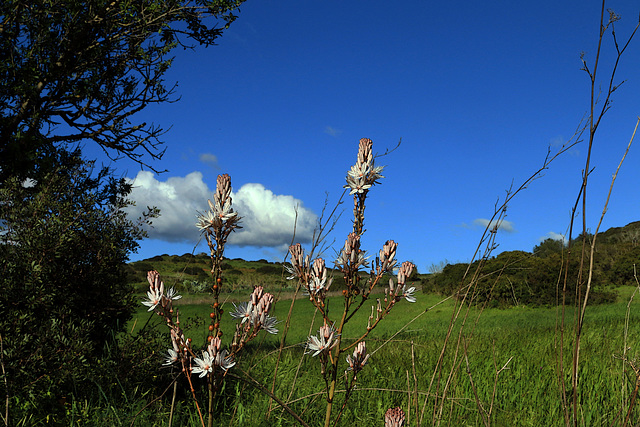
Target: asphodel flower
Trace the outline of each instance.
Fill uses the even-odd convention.
[[[380,174],[385,166],[375,166],[372,151],[372,140],[363,137],[360,141],[357,162],[349,170],[346,178],[347,184],[343,187],[350,188],[350,195],[358,193],[363,193],[368,190],[374,185],[378,183],[378,179],[385,178]]]
[[[346,371],[352,371],[356,373],[363,369],[371,355],[367,354],[366,345],[364,341],[362,341],[357,344],[352,356],[348,354],[346,360],[349,365]]]
[[[198,214],[196,225],[201,231],[207,231],[209,228],[221,226],[225,222],[237,216],[237,212],[234,212],[232,208],[231,187],[230,178],[228,174],[218,175],[217,182],[216,191],[214,195],[214,201],[208,200],[209,210]]]
[[[148,311],[154,310],[162,301],[163,296],[164,292],[164,285],[160,278],[159,273],[154,270],[148,272],[147,277],[150,287],[148,292],[147,290],[147,300],[143,300],[142,304],[149,307]]]
[[[318,336],[309,336],[306,346],[305,354],[312,354],[314,357],[322,353],[326,353],[334,347],[337,343],[338,334],[335,333],[335,329],[329,325],[323,325],[319,330]]]

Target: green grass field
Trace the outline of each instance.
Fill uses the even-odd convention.
[[[408,415],[408,425],[416,425],[416,412],[423,415],[422,425],[483,425],[488,417],[491,425],[502,426],[564,425],[558,374],[559,337],[558,326],[560,312],[554,308],[526,308],[470,310],[463,327],[464,310],[455,325],[441,369],[430,387],[454,308],[452,300],[439,304],[441,297],[421,293],[416,303],[400,302],[365,341],[371,357],[367,366],[358,376],[358,384],[339,425],[383,425],[384,412],[390,407],[401,406]],[[621,288],[619,303],[588,307],[581,351],[579,402],[580,426],[622,425],[636,378],[628,364],[622,361],[625,343],[625,317],[632,288]],[[312,426],[319,425],[324,417],[323,384],[318,360],[303,354],[303,345],[310,331],[315,335],[320,324],[309,327],[314,318],[314,308],[307,300],[299,299],[295,304],[285,346],[278,369],[275,392]],[[217,407],[219,425],[297,425],[295,421],[257,389],[230,377]],[[282,335],[283,321],[278,336],[268,336],[254,340],[232,371],[246,373],[269,387],[272,383],[278,345]],[[626,357],[634,361],[640,350],[640,297],[636,297],[630,305]],[[171,392],[137,415],[134,425],[166,425]],[[173,425],[198,425],[199,421],[191,400],[183,390]],[[565,380],[569,381],[573,333],[572,328],[573,308],[568,308],[564,344]],[[371,304],[367,304],[349,324],[344,334],[346,342],[364,332]],[[184,323],[190,318],[208,319],[209,309],[206,304],[178,305]],[[145,405],[145,397],[140,396],[128,407],[114,408],[122,425],[129,425],[135,412]],[[187,331],[197,347],[206,337],[206,321]],[[283,300],[275,305],[275,314],[279,320],[285,320],[291,301]],[[329,300],[331,316],[336,318],[342,312],[342,298],[334,297]],[[132,326],[134,335],[151,315],[141,308]],[[233,334],[234,322],[230,315],[223,327],[223,341],[226,345]],[[162,353],[169,347],[168,332],[165,348],[149,348],[149,352]],[[162,319],[155,315],[149,322],[154,325]],[[634,411],[632,421],[637,422],[640,411]],[[226,303],[225,312],[233,311],[233,305]],[[184,379],[179,385],[186,390],[187,385]],[[506,363],[506,367],[496,378],[496,374]]]

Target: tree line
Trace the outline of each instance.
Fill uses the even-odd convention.
[[[505,307],[517,305],[550,306],[563,303],[572,304],[578,299],[584,298],[584,287],[579,285],[578,271],[581,255],[578,244],[582,242],[583,236],[579,235],[568,244],[560,240],[547,239],[534,247],[532,252],[520,251],[506,251],[494,257],[469,263],[448,264],[436,273],[422,278],[423,292],[434,292],[445,295],[456,294],[470,286],[472,298],[466,300],[475,304],[486,304],[492,307]],[[635,265],[640,259],[640,222],[634,222],[624,227],[611,229],[598,235],[593,262],[593,286],[590,296],[589,303],[593,304],[611,302],[616,300],[615,287],[635,284]],[[593,239],[592,235],[588,233],[583,237]],[[564,277],[567,271],[566,288]]]

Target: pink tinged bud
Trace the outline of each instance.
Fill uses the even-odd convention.
[[[256,286],[253,291],[251,295],[251,304],[255,306],[257,306],[263,294],[263,287],[261,286]]]
[[[302,253],[303,251],[301,246],[299,243],[292,245],[289,247],[289,251],[292,257],[292,263],[294,266],[299,265],[299,260],[303,259],[302,258]]]
[[[348,370],[352,370],[356,373],[363,369],[367,362],[370,356],[367,354],[366,345],[364,341],[360,341],[357,345],[353,353],[353,356],[349,355],[347,356],[346,360],[349,365]]]
[[[405,422],[405,412],[399,407],[391,408],[386,411],[385,416],[385,427],[403,427]]]
[[[321,258],[317,258],[313,263],[313,267],[312,274],[317,278],[321,280],[326,279],[326,274],[325,261]]]
[[[380,266],[382,271],[391,271],[395,267],[396,263],[394,258],[396,253],[397,244],[392,240],[386,242],[382,249],[379,253]]]
[[[229,174],[222,174],[217,177],[217,181],[216,192],[214,196],[214,201],[223,207],[226,202],[229,197],[230,199],[231,187],[231,182]]]
[[[369,164],[373,160],[372,155],[372,140],[367,138],[363,138],[359,140],[358,163],[361,164]]]
[[[404,285],[407,278],[411,276],[412,273],[415,266],[410,262],[403,262],[402,266],[401,266],[397,276],[398,284],[400,285]]]

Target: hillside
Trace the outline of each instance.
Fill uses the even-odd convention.
[[[135,286],[136,290],[141,292],[147,289],[148,285],[146,275],[149,270],[158,270],[166,286],[173,286],[182,294],[197,294],[210,292],[212,284],[210,272],[211,261],[208,255],[204,253],[193,255],[188,253],[181,255],[170,255],[166,254],[155,256],[144,260],[129,263],[126,267],[130,282]],[[232,298],[236,295],[243,298],[252,290],[255,285],[261,285],[271,292],[294,291],[295,282],[286,279],[287,275],[282,262],[269,262],[263,259],[255,261],[248,261],[238,258],[225,259],[222,265],[224,282],[223,292]],[[340,292],[345,284],[340,271],[329,269],[328,274],[333,276],[333,281],[330,290]],[[412,286],[419,286],[421,275],[416,274],[411,279]]]
[[[531,252],[521,251],[507,251],[486,260],[473,262],[468,276],[463,278],[468,265],[464,264],[447,265],[441,272],[429,276],[423,283],[424,290],[445,295],[455,293],[461,284],[472,284],[474,303],[487,303],[491,306],[534,305],[555,305],[564,297],[568,304],[584,296],[584,286],[577,288],[582,242],[582,234],[571,241],[571,254],[567,250],[569,246],[559,241],[548,239],[535,246]],[[640,259],[640,221],[631,223],[623,227],[615,227],[598,234],[593,260],[593,275],[592,288],[589,299],[590,303],[603,303],[615,301],[617,297],[617,288],[621,286],[635,285],[634,270],[635,265]],[[560,269],[567,266],[568,262],[566,289],[564,285],[564,270]],[[472,281],[473,274],[481,266],[481,272],[476,280]],[[593,241],[593,235],[587,233],[586,238],[588,242]],[[587,266],[590,261],[587,254]],[[586,274],[582,279],[584,284]]]

